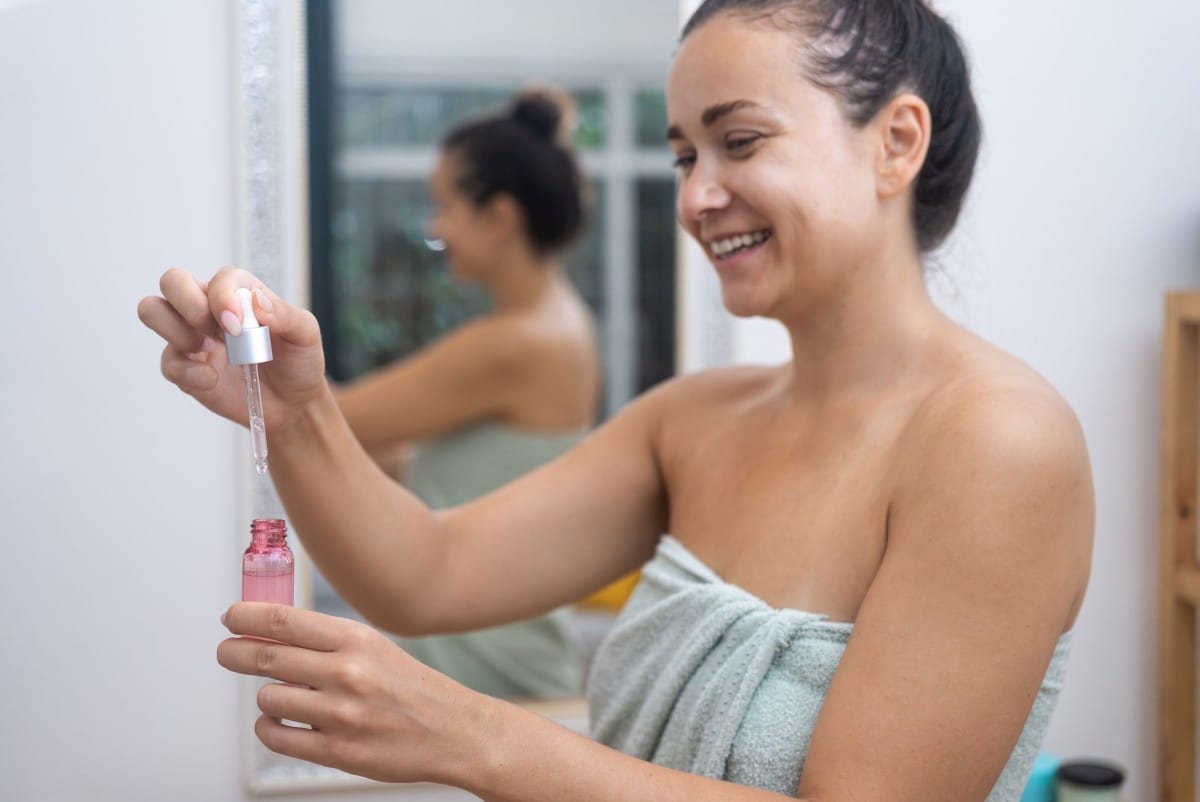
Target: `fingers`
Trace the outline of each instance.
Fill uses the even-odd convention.
[[[309,688],[290,684],[268,683],[258,690],[257,703],[263,714],[275,719],[282,719],[307,724],[319,730],[325,730],[338,721],[339,717],[329,709],[328,696]]]
[[[172,347],[181,353],[203,353],[215,347],[215,341],[185,321],[168,301],[161,297],[151,296],[142,299],[138,306],[138,315],[143,324],[159,335]]]
[[[204,282],[182,269],[174,268],[164,273],[160,280],[161,299],[152,297],[143,299],[138,308],[139,316],[146,325],[165,339],[173,347],[184,354],[202,352],[206,337],[215,342],[222,342],[225,334],[239,335],[244,322],[241,305],[237,300],[236,291],[241,288],[252,289],[255,314],[260,324],[271,328],[273,337],[301,347],[320,345],[319,327],[314,316],[306,310],[288,304],[249,271],[227,267],[222,269],[208,282]]]
[[[208,309],[212,319],[219,322],[221,330],[235,336],[240,335],[243,322],[242,306],[236,297],[236,290],[243,288],[252,289],[265,287],[252,273],[241,269],[226,267],[216,273],[209,283],[207,299]],[[260,324],[267,325],[266,321],[260,320]]]
[[[333,651],[347,644],[362,626],[352,621],[288,606],[256,602],[240,602],[231,606],[223,618],[223,623],[234,634],[260,637],[317,651]]]
[[[162,375],[185,392],[193,395],[210,391],[218,385],[220,378],[219,371],[211,364],[191,357],[170,346],[163,350],[160,364]]]
[[[225,639],[217,648],[217,662],[229,670],[239,673],[276,679],[285,682],[319,688],[327,686],[331,667],[326,653],[251,637]]]
[[[210,313],[207,294],[207,285],[197,279],[185,270],[174,268],[164,273],[160,280],[160,290],[164,299],[186,325],[203,335],[218,340],[222,339],[222,335]]]
[[[255,724],[255,733],[262,743],[271,751],[322,765],[332,766],[326,737],[318,731],[284,725],[279,720],[264,714],[258,718]]]
[[[244,270],[225,268],[218,272],[209,283],[208,299],[212,318],[221,322],[222,330],[236,336],[244,323],[241,306],[236,297],[236,291],[241,288],[252,289],[255,315],[261,325],[269,326],[273,336],[297,345],[306,346],[319,344],[319,327],[311,313],[288,304],[252,274]]]

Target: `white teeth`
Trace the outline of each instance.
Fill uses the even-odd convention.
[[[721,257],[750,246],[758,244],[769,238],[771,233],[768,229],[750,234],[735,235],[721,240],[716,240],[709,243],[709,248],[716,256]]]

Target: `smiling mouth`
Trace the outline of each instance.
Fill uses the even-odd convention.
[[[727,259],[745,250],[758,246],[770,239],[772,235],[771,230],[762,230],[757,232],[735,235],[708,243],[709,250],[717,260]]]

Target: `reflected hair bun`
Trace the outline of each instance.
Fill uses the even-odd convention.
[[[535,252],[542,255],[558,253],[583,230],[587,190],[586,181],[578,168],[570,138],[573,134],[574,104],[570,96],[557,90],[538,87],[519,92],[502,108],[458,125],[442,139],[443,150],[454,155],[458,187],[478,208],[498,194],[510,195],[520,205],[526,236]]]
[[[541,88],[524,90],[514,98],[509,114],[512,119],[538,138],[549,142],[562,140],[569,134],[570,120],[574,113],[574,107],[570,96],[558,91]]]

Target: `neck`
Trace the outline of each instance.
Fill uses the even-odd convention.
[[[783,322],[788,329],[792,348],[792,393],[797,400],[819,400],[823,403],[873,397],[913,373],[914,367],[926,361],[931,349],[952,324],[934,304],[928,293],[919,260],[914,257],[860,268],[846,272],[847,279],[837,292]]]
[[[561,280],[562,270],[555,259],[538,259],[527,253],[509,255],[501,260],[492,280],[487,283],[486,290],[491,297],[496,311],[518,311],[536,306]]]

